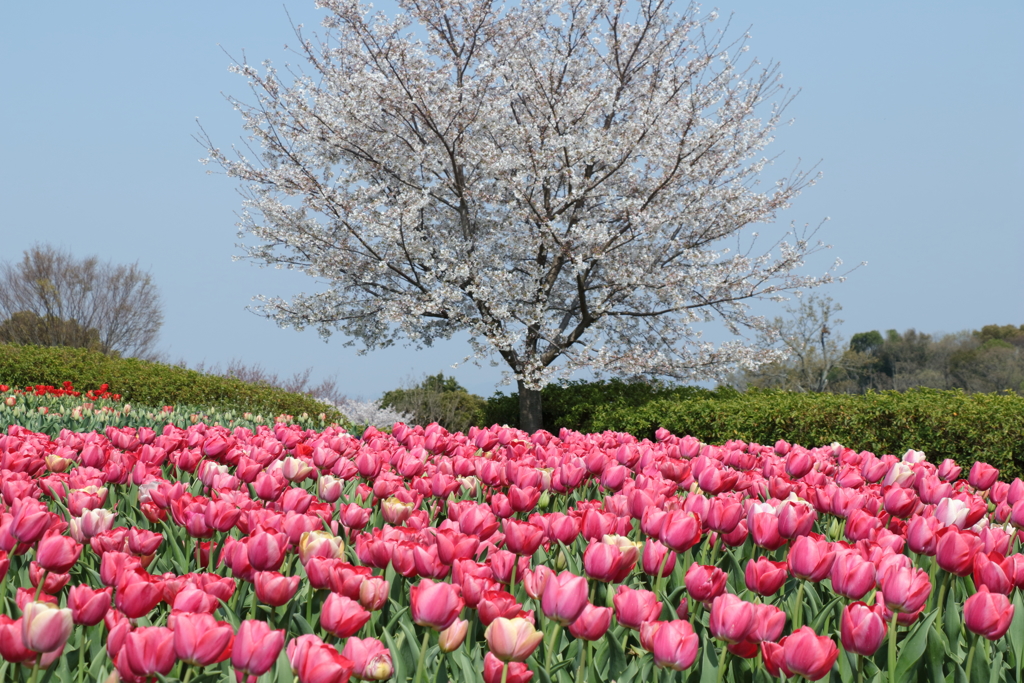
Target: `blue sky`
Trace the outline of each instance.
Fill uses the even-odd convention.
[[[222,92],[246,99],[246,82],[227,72],[232,56],[281,64],[298,59],[282,47],[294,41],[288,19],[314,27],[322,14],[311,2],[240,0],[172,3],[6,3],[0,11],[0,56],[6,66],[0,103],[0,259],[15,259],[37,240],[120,262],[136,262],[152,272],[163,295],[166,320],[159,345],[169,359],[211,365],[237,358],[285,375],[313,366],[316,378],[336,374],[350,396],[371,399],[425,373],[447,372],[476,394],[490,395],[500,379],[500,368],[448,367],[469,352],[460,340],[427,350],[394,348],[360,357],[336,334],[327,345],[312,331],[283,330],[244,309],[256,293],[285,295],[313,287],[304,277],[235,261],[235,212],[241,207],[235,184],[198,164],[205,151],[194,141],[197,117],[219,146],[227,147],[242,134],[240,118],[223,99]],[[1024,225],[1019,204],[1024,180],[1024,45],[1017,34],[1024,21],[1024,4],[1014,1],[963,4],[950,2],[830,3],[803,1],[767,3],[746,0],[717,5],[738,31],[750,27],[751,55],[780,62],[786,86],[802,90],[788,111],[796,123],[780,130],[770,151],[781,154],[777,176],[801,159],[825,174],[779,221],[815,224],[829,216],[820,236],[835,247],[810,267],[818,273],[837,255],[848,265],[869,262],[827,293],[843,305],[841,333],[893,328],[939,333],[997,324],[1024,324]]]

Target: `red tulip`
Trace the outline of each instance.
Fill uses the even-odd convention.
[[[693,665],[696,660],[700,642],[689,623],[684,620],[674,620],[661,623],[650,642],[653,657],[657,666],[678,671],[686,669]]]
[[[339,638],[346,638],[354,635],[369,621],[371,614],[356,601],[336,593],[331,593],[322,605],[320,616],[320,623],[323,628]]]
[[[991,592],[983,585],[975,594],[967,598],[963,608],[964,622],[969,630],[990,640],[997,640],[1003,636],[1008,629],[1013,618],[1014,608],[1006,595]]]
[[[82,546],[70,537],[54,534],[47,534],[39,541],[36,552],[36,561],[45,569],[50,572],[61,574],[67,573],[77,561],[82,551]]]
[[[643,622],[659,619],[663,603],[659,602],[652,591],[632,589],[624,585],[619,585],[617,592],[613,598],[616,617],[620,624],[634,630],[638,630]]]
[[[180,613],[175,617],[173,642],[175,655],[180,659],[192,665],[205,666],[226,660],[231,654],[235,634],[233,628],[228,623],[217,621],[212,615],[205,613]]]
[[[272,630],[266,622],[255,620],[246,620],[241,622],[233,644],[231,658],[233,667],[239,672],[247,674],[252,677],[257,677],[267,672],[273,666],[284,644],[285,630]]]
[[[249,563],[255,571],[278,571],[283,563],[289,543],[287,535],[272,529],[268,530],[259,528],[248,538],[245,546]]]
[[[700,565],[694,562],[687,571],[685,577],[685,583],[686,589],[691,598],[706,605],[710,604],[712,600],[720,595],[725,591],[728,574],[717,567]]]
[[[290,601],[297,591],[300,580],[300,576],[284,576],[275,571],[257,571],[254,575],[254,588],[258,599],[261,603],[275,607],[281,606]]]
[[[746,639],[748,633],[753,625],[754,615],[754,604],[744,601],[732,594],[725,593],[715,598],[712,604],[709,619],[709,629],[713,637],[728,643],[738,643]]]
[[[361,582],[359,588],[359,603],[366,609],[370,611],[375,611],[381,609],[387,601],[389,595],[390,587],[389,582],[381,577],[368,577]]]
[[[71,610],[73,622],[80,625],[91,626],[98,624],[104,617],[111,606],[112,588],[107,588],[96,590],[85,584],[73,586],[68,592],[67,605]]]
[[[393,672],[393,665],[390,652],[380,641],[374,638],[361,639],[353,637],[348,639],[341,655],[351,661],[354,675],[363,681],[376,681],[385,680],[391,677]]]
[[[123,644],[115,659],[115,665],[122,674],[122,678],[148,678],[156,674],[167,675],[175,664],[174,633],[167,627],[141,627],[127,634]]]
[[[333,646],[326,644],[315,635],[307,634],[293,639],[289,642],[286,653],[292,670],[301,683],[325,683],[333,681],[348,681],[353,671],[353,663]]]
[[[935,517],[924,517],[919,515],[911,518],[907,526],[906,536],[908,545],[913,552],[934,557],[937,550],[937,533],[942,526]]]
[[[999,474],[998,469],[984,462],[977,461],[973,464],[969,473],[968,480],[972,487],[979,490],[987,490],[997,481]]]
[[[545,616],[563,625],[571,624],[579,617],[588,603],[588,588],[586,579],[563,570],[560,574],[551,577],[548,581],[541,602],[541,606]]]
[[[410,588],[410,610],[414,621],[417,625],[430,627],[437,631],[442,631],[450,626],[458,617],[465,604],[464,600],[460,597],[458,588],[448,583],[436,583],[428,579],[423,579],[419,584]]]
[[[460,533],[452,529],[444,529],[437,532],[436,537],[438,560],[445,565],[452,565],[457,559],[469,559],[475,555],[480,542],[479,538],[471,535]]]
[[[777,516],[774,512],[756,511],[756,507],[751,507],[747,522],[748,532],[755,545],[770,550],[774,550],[785,544],[786,540],[779,532],[779,521]]]
[[[584,552],[584,567],[588,576],[602,582],[611,583],[621,583],[631,572],[639,557],[639,550],[636,544],[624,537],[616,535],[605,535],[600,542],[591,542]]]
[[[134,555],[141,556],[146,556],[154,554],[162,543],[163,538],[162,534],[135,527],[131,527],[127,533],[127,542],[129,551]]]
[[[747,588],[753,592],[766,597],[775,594],[782,586],[788,577],[787,562],[776,562],[762,556],[756,560],[748,560],[745,571],[745,583]]]
[[[644,573],[650,576],[657,576],[660,571],[662,576],[670,576],[674,570],[676,562],[676,554],[654,538],[648,538],[644,544],[641,560],[641,566]]]
[[[504,663],[489,651],[484,657],[483,670],[484,683],[527,683],[531,680],[533,673],[526,664],[517,662]]]
[[[701,537],[701,520],[696,514],[682,510],[673,510],[667,514],[662,522],[659,540],[674,551],[680,553],[684,552],[698,543]]]
[[[828,576],[835,558],[835,554],[829,542],[823,539],[816,539],[810,536],[801,536],[792,542],[787,557],[789,569],[793,576],[803,579],[818,582]]]
[[[50,526],[51,520],[51,514],[44,504],[32,498],[19,498],[14,501],[11,507],[12,517],[8,532],[21,543],[32,544],[39,540]]]
[[[504,522],[505,544],[508,550],[520,556],[532,556],[544,540],[545,533],[543,528],[527,522],[518,522],[512,519],[506,519]]]
[[[833,564],[830,575],[833,590],[838,594],[854,600],[859,600],[876,587],[875,566],[870,562],[863,559],[856,551],[847,551],[837,555]]]
[[[947,527],[939,532],[936,550],[936,561],[941,568],[958,576],[964,577],[970,574],[973,569],[974,556],[981,548],[983,544],[980,538],[972,532],[966,531],[961,531],[955,527]]]
[[[604,636],[610,626],[612,614],[611,608],[605,607],[597,607],[588,603],[584,608],[580,615],[569,627],[570,634],[574,637],[592,641],[598,640]]]
[[[786,614],[779,608],[769,604],[754,604],[754,615],[751,623],[751,627],[747,634],[746,638],[753,643],[759,643],[765,641],[778,641],[786,624]]]
[[[115,598],[115,604],[119,610],[132,619],[140,618],[154,609],[163,600],[163,588],[162,581],[140,570],[124,570],[117,579]]]
[[[790,539],[810,534],[817,517],[817,513],[809,504],[787,501],[780,505],[777,513],[778,523],[778,531],[780,536]]]
[[[841,618],[840,631],[842,645],[847,651],[868,657],[873,657],[884,640],[887,633],[887,625],[878,609],[868,606],[862,602],[855,602],[844,607]]]
[[[478,615],[482,623],[486,626],[499,617],[511,619],[519,615],[522,611],[522,605],[508,592],[502,590],[484,591],[477,605]]]
[[[921,609],[932,591],[928,574],[924,570],[894,566],[886,570],[882,576],[880,582],[885,604],[892,610],[904,613],[913,613]]]
[[[783,646],[786,666],[792,673],[801,675],[810,680],[819,680],[830,672],[838,657],[838,647],[832,639],[826,636],[818,636],[810,627],[804,626],[787,637]]]
[[[22,619],[12,620],[7,614],[0,614],[0,658],[12,664],[26,662],[36,657],[37,653],[25,647],[22,638]]]

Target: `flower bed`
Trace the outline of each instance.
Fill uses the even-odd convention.
[[[498,427],[451,435],[439,426],[395,425],[390,435],[370,427],[359,439],[338,427],[314,430],[281,422],[270,426],[108,427],[101,432],[60,431],[53,437],[12,425],[0,439],[0,655],[2,680],[102,681],[115,672],[122,680],[253,681],[444,680],[496,683],[599,681],[765,681],[774,679],[1019,681],[1024,643],[1024,561],[1014,526],[1024,525],[1024,482],[1000,483],[996,469],[977,462],[964,480],[956,463],[930,464],[921,452],[878,456],[833,444],[822,448],[730,442],[716,447],[660,430],[654,442],[623,434],[529,433]]]

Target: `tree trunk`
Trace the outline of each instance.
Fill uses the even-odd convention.
[[[519,428],[527,432],[533,433],[543,428],[542,417],[542,406],[541,389],[528,389],[522,380],[517,380],[520,412]]]

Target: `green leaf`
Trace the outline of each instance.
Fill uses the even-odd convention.
[[[938,613],[933,611],[928,617],[918,623],[914,631],[904,642],[900,649],[897,660],[896,673],[896,680],[902,683],[912,680],[914,668],[926,649],[929,631]]]
[[[608,669],[605,680],[616,680],[626,668],[627,663],[624,651],[617,638],[612,636],[606,636],[605,640],[608,644]]]
[[[700,669],[700,674],[699,683],[716,683],[717,679],[717,662],[710,661],[709,654],[714,649],[708,646],[709,639],[705,641],[702,656],[702,663]]]
[[[1020,591],[1014,591],[1013,603],[1014,609],[1014,616],[1012,620],[1008,631],[1008,635],[1014,655],[1015,680],[1021,680],[1022,664],[1022,656],[1024,656],[1024,601],[1021,600]]]
[[[947,649],[945,640],[942,631],[935,627],[928,629],[927,646],[926,650],[927,654],[928,678],[935,681],[944,680],[943,668],[943,664],[947,659]]]
[[[989,668],[990,673],[989,676],[989,683],[999,683],[1003,672],[1003,652],[997,652],[994,657]]]
[[[848,653],[840,644],[840,652],[837,661],[841,680],[845,682],[853,680],[855,673],[855,661],[850,661],[858,655]]]
[[[975,651],[970,673],[970,681],[977,683],[988,680],[990,664],[989,664],[985,646],[981,636],[974,636],[977,640]]]
[[[394,670],[393,675],[394,680],[398,681],[402,681],[406,680],[408,676],[406,671],[412,672],[416,666],[415,662],[411,662],[411,667],[405,662],[402,650],[397,646],[389,630],[383,630],[381,634],[392,656]]]
[[[837,596],[822,609],[818,613],[811,626],[814,631],[819,634],[823,633],[823,628],[827,620],[834,615],[834,609],[844,598],[840,596]]]

